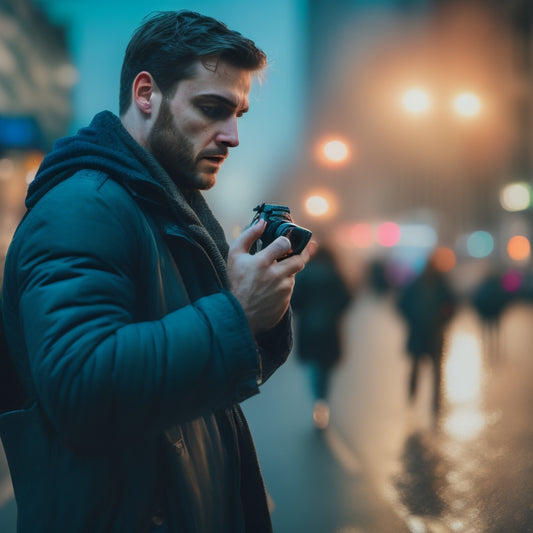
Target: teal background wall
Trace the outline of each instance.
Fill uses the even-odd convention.
[[[240,131],[241,145],[233,151],[220,173],[217,186],[207,194],[227,229],[246,223],[252,207],[262,201],[268,201],[272,190],[284,175],[284,170],[301,143],[305,100],[305,56],[307,4],[304,0],[272,0],[268,2],[236,0],[221,2],[217,0],[173,1],[158,0],[149,2],[133,0],[36,0],[35,4],[41,7],[54,22],[65,26],[73,61],[80,75],[73,92],[73,117],[71,133],[88,123],[94,114],[104,109],[118,113],[119,77],[123,54],[128,41],[134,30],[150,11],[189,9],[220,19],[230,27],[252,39],[266,52],[269,59],[269,67],[262,83],[255,83],[250,96],[251,108],[249,114],[241,120]]]

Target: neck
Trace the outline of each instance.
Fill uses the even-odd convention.
[[[149,148],[147,146],[146,121],[142,119],[132,106],[120,117],[121,122],[123,126],[138,144],[145,148]]]

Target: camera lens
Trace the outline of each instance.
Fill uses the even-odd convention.
[[[282,235],[286,237],[290,240],[293,254],[300,254],[303,250],[309,241],[311,237],[311,232],[305,229],[295,225],[287,223],[288,224],[282,224],[279,229],[278,235]]]

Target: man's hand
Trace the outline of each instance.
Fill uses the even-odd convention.
[[[249,254],[250,247],[262,234],[266,226],[266,222],[261,220],[245,230],[236,240],[231,247],[229,252],[227,269],[231,291],[240,303],[247,317],[253,334],[268,330],[275,326],[282,318],[289,306],[294,284],[294,277],[296,273],[302,270],[316,248],[316,243],[311,242],[300,255],[294,255],[281,261],[291,250],[291,242],[285,237],[278,237],[268,246],[254,255]]]

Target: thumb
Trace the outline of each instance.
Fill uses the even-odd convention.
[[[234,242],[232,246],[233,249],[243,252],[248,253],[252,245],[263,233],[266,226],[266,220],[260,219],[257,223],[253,224],[243,231],[237,238]]]

